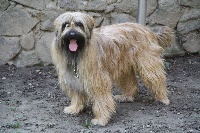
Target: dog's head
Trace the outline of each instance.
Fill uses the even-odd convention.
[[[72,53],[77,53],[83,49],[88,43],[88,42],[91,37],[94,24],[94,19],[88,15],[80,12],[68,12],[61,15],[55,20],[54,24],[55,26],[56,40],[55,40],[57,45],[67,52]]]

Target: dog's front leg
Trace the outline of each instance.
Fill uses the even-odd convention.
[[[65,106],[64,113],[71,114],[77,114],[81,111],[83,110],[85,101],[85,97],[83,96],[84,95],[76,91],[74,91],[70,93],[71,101],[71,102],[70,106],[66,107]]]
[[[108,123],[110,119],[112,114],[115,113],[115,103],[111,92],[104,92],[102,93],[101,93],[97,95],[96,96],[93,103],[93,112],[95,117],[96,118],[92,119],[91,123],[94,125],[99,125],[104,126]]]

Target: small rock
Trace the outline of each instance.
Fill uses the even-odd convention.
[[[37,73],[41,71],[40,70],[36,70]]]
[[[35,40],[34,42],[34,37],[33,32],[31,32],[27,34],[22,36],[21,39],[21,45],[23,49],[27,50],[31,50],[34,46]]]

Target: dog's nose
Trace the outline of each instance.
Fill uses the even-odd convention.
[[[75,37],[76,36],[76,32],[72,31],[68,34],[72,37]]]

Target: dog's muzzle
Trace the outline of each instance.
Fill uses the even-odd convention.
[[[79,50],[83,49],[85,41],[85,38],[78,32],[74,30],[70,30],[69,32],[65,34],[63,38],[64,44],[66,46],[67,50],[71,51],[72,52],[77,52]]]

